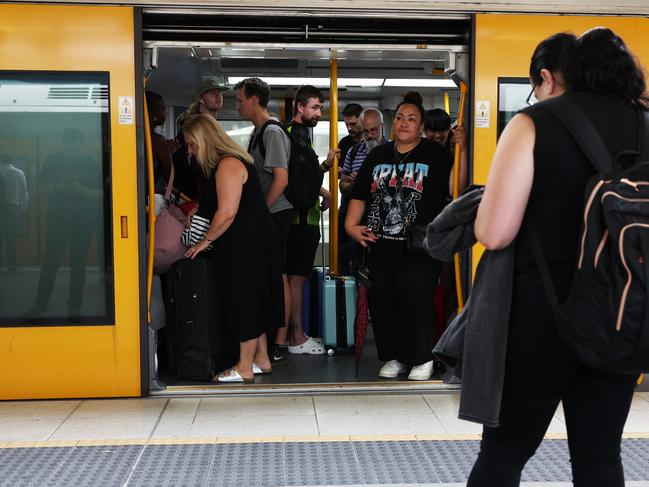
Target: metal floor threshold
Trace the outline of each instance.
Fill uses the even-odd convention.
[[[159,397],[222,396],[262,395],[267,396],[294,395],[321,395],[344,394],[379,394],[392,393],[396,394],[413,393],[419,394],[444,393],[459,391],[462,386],[447,384],[438,380],[420,382],[406,381],[343,383],[329,383],[281,384],[236,385],[232,386],[214,384],[184,385],[169,386],[163,390],[151,391],[149,395]]]

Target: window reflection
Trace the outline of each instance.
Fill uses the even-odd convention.
[[[4,195],[0,219],[10,224],[0,226],[7,229],[2,235],[0,253],[0,325],[109,324],[114,323],[109,150],[108,74],[94,73],[0,73],[0,159],[10,163],[0,163],[0,195]]]
[[[528,78],[499,78],[498,111],[498,117],[497,136],[499,137],[507,124],[519,110],[526,108],[527,106],[536,102],[531,85]]]

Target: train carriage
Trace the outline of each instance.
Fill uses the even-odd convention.
[[[144,83],[164,95],[169,106],[167,136],[175,135],[174,120],[188,103],[201,78],[215,77],[231,86],[239,79],[253,74],[284,79],[273,84],[274,112],[286,116],[294,88],[306,80],[336,91],[338,101],[315,133],[319,151],[325,151],[330,137],[338,131],[338,107],[351,100],[380,107],[387,116],[401,94],[411,88],[421,91],[427,108],[446,106],[455,118],[460,92],[447,74],[459,73],[469,85],[469,108],[465,119],[470,137],[471,181],[484,184],[499,132],[529,93],[527,71],[530,55],[538,41],[557,31],[579,32],[602,24],[619,32],[644,66],[649,66],[649,5],[645,0],[575,1],[570,6],[558,0],[531,1],[517,6],[505,1],[473,2],[388,1],[381,4],[360,1],[301,2],[278,0],[272,3],[256,1],[120,1],[119,5],[101,1],[69,2],[0,3],[0,156],[24,174],[27,201],[20,216],[19,232],[0,232],[0,399],[148,396],[149,392],[145,190]],[[364,382],[325,374],[322,382],[265,383],[233,389],[202,386],[169,387],[167,393],[235,393],[317,391],[399,390],[448,387],[435,380],[423,384]],[[232,95],[227,93],[222,121],[227,130],[244,140],[250,129],[237,116]],[[338,67],[337,84],[330,87],[332,59]]]

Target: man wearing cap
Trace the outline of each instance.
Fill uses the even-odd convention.
[[[197,200],[207,180],[194,157],[188,155],[187,149],[182,131],[182,122],[176,138],[178,148],[173,151],[173,159],[175,174],[175,186],[184,197]],[[227,87],[220,85],[211,79],[203,79],[194,95],[194,102],[183,115],[183,122],[186,117],[200,113],[210,115],[216,119],[223,105],[223,91],[227,90]]]
[[[227,87],[220,85],[213,80],[209,79],[201,80],[201,83],[195,94],[195,100],[198,105],[198,112],[201,113],[210,115],[217,119],[219,111],[222,109],[223,103],[223,91],[227,90]]]

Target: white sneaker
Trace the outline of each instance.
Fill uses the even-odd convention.
[[[431,377],[433,370],[433,360],[430,361],[423,364],[412,367],[408,377],[409,380],[427,380]]]
[[[407,366],[401,363],[396,360],[390,360],[383,365],[379,372],[379,376],[383,378],[395,378],[399,375],[405,373],[407,370]]]

